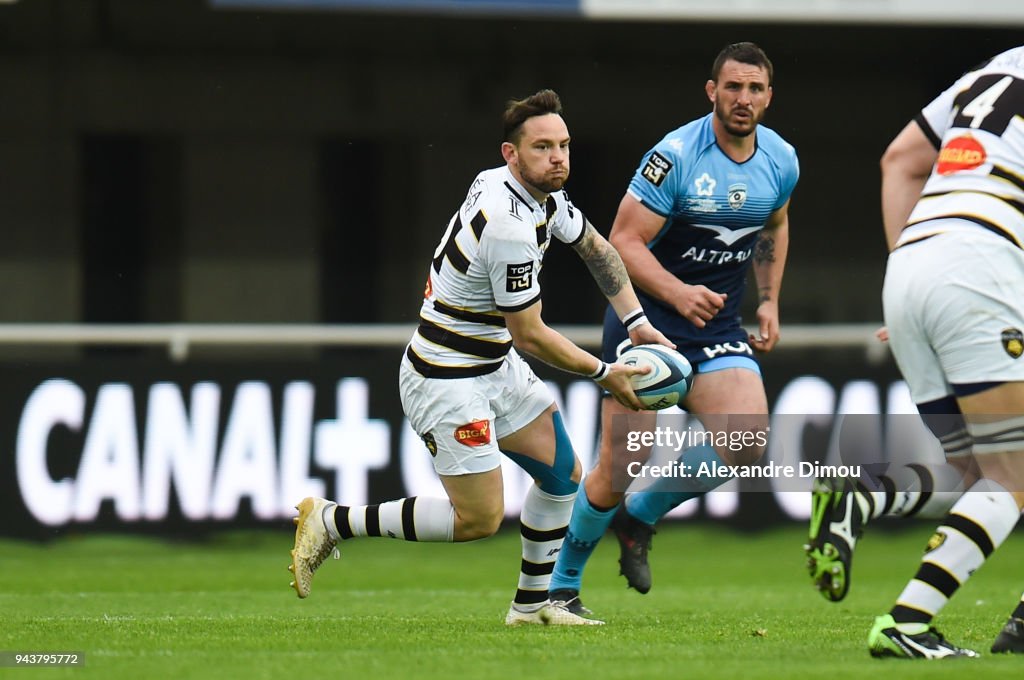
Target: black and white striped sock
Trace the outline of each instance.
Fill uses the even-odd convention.
[[[336,506],[333,512],[325,512],[324,520],[330,534],[337,540],[344,540],[356,537],[386,537],[425,542],[453,542],[455,514],[454,508],[448,498],[409,497],[379,504],[360,506]]]
[[[1024,596],[1023,594],[1021,600],[1018,604],[1015,610],[1010,614],[1014,618],[1024,620]]]
[[[927,519],[938,519],[944,517],[963,493],[962,474],[954,467],[945,463],[923,464],[914,463],[907,465],[895,466],[880,477],[882,489],[870,491],[859,484],[859,490],[872,496],[874,502],[872,518],[883,516],[917,517]]]
[[[979,481],[958,500],[930,540],[918,571],[899,597],[890,613],[898,624],[908,623],[927,624],[939,613],[958,588],[977,570],[1010,533],[1020,516],[1020,511],[1011,493],[992,480],[983,479]]]
[[[522,559],[517,592],[513,604],[516,609],[526,612],[538,610],[548,599],[548,590],[556,559],[566,533],[576,494],[557,496],[546,493],[533,483],[527,493],[521,514],[520,528],[522,547]]]

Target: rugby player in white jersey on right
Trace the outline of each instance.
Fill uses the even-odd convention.
[[[890,347],[920,412],[943,442],[947,457],[970,456],[978,473],[968,477],[969,488],[956,500],[928,544],[918,570],[887,614],[877,618],[868,638],[871,655],[930,659],[978,654],[948,642],[931,624],[955,592],[1011,534],[1024,504],[1024,180],[1024,46],[1003,52],[960,78],[929,105],[891,142],[882,161],[883,218],[891,250],[882,297]],[[828,505],[834,510],[823,541],[848,555],[876,503],[862,491],[835,490]],[[992,652],[1024,652],[1024,602],[1020,603],[992,645]]]
[[[641,409],[629,378],[646,370],[618,363],[607,364],[543,323],[539,272],[552,238],[571,246],[586,265],[635,344],[659,343],[675,347],[646,320],[621,258],[561,190],[569,175],[569,135],[557,93],[545,89],[523,100],[510,102],[504,114],[503,166],[480,172],[448,226],[430,264],[418,328],[404,354],[399,374],[400,396],[411,426],[423,440],[448,498],[411,497],[374,505],[349,507],[320,498],[302,499],[290,567],[299,598],[309,595],[313,574],[339,542],[364,537],[391,537],[409,541],[460,542],[491,536],[504,517],[501,455],[508,456],[534,478],[523,505],[520,527],[522,555],[517,592],[505,619],[506,624],[594,625],[602,623],[570,612],[564,602],[549,600],[548,587],[555,558],[561,547],[582,472],[552,394],[515,350],[523,351],[561,370],[591,378],[628,408]]]

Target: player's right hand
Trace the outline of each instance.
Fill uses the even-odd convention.
[[[715,316],[723,308],[728,294],[715,292],[702,285],[685,285],[683,293],[675,303],[675,307],[678,313],[699,328],[704,328],[707,322]]]
[[[658,344],[666,346],[672,349],[676,349],[676,345],[657,329],[648,321],[628,333],[632,347],[647,344]]]
[[[635,411],[646,410],[646,406],[635,396],[630,376],[646,374],[651,370],[650,366],[638,367],[619,363],[608,364],[610,370],[606,378],[597,382],[600,386],[607,390],[620,404]]]

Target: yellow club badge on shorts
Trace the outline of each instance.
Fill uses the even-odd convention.
[[[944,532],[936,531],[929,540],[926,546],[925,553],[929,553],[940,547],[945,541],[947,536]]]
[[[1020,329],[1014,328],[1007,328],[1002,331],[1001,336],[1001,342],[1006,352],[1014,359],[1019,358],[1024,352],[1024,334]]]
[[[437,448],[436,441],[434,437],[431,433],[426,433],[421,437],[425,445],[429,452],[432,457],[436,457],[437,453]]]

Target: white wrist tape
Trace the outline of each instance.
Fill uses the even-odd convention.
[[[602,360],[600,360],[597,368],[593,373],[588,375],[587,377],[596,381],[599,382],[605,379],[610,372],[610,366]]]
[[[640,326],[649,322],[642,308],[637,308],[624,316],[621,320],[627,331],[631,331]]]

